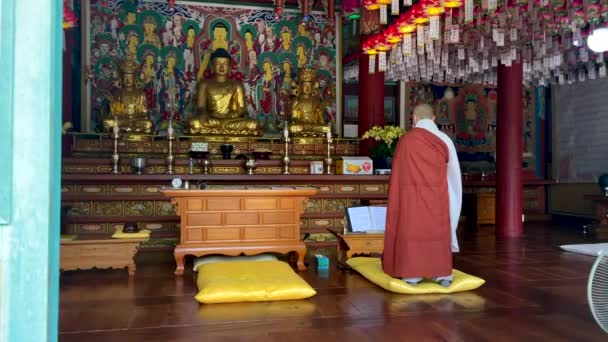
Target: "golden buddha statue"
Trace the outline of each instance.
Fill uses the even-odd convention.
[[[214,74],[212,79],[202,80],[198,84],[195,107],[196,116],[189,121],[188,130],[189,134],[212,134],[249,136],[261,135],[262,131],[259,122],[255,119],[247,118],[246,100],[243,83],[228,78],[231,60],[229,53],[224,48],[217,48],[211,56],[211,62]]]
[[[139,65],[133,59],[126,59],[122,66],[122,77],[120,87],[115,90],[110,99],[110,117],[103,121],[103,125],[106,130],[111,130],[117,120],[120,128],[123,132],[129,133],[152,134],[154,131],[154,124],[150,119],[148,113],[146,96],[143,90],[136,87],[136,74],[139,70]]]
[[[324,107],[318,96],[315,71],[310,68],[300,69],[298,77],[299,84],[296,90],[297,94],[291,105],[291,125],[289,129],[292,135],[305,137],[322,136],[326,135],[330,128],[325,121],[324,114]]]

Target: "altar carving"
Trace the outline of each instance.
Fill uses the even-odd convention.
[[[213,79],[200,80],[196,95],[196,117],[189,122],[188,133],[193,134],[211,134],[256,136],[262,134],[258,121],[247,117],[244,87],[242,83],[236,80],[227,78],[230,69],[231,61],[230,54],[223,48],[217,48],[210,57],[213,70]]]
[[[289,119],[292,95],[291,83],[296,77],[298,66],[314,68],[319,78],[321,99],[331,108],[335,108],[335,92],[336,82],[335,29],[324,15],[310,13],[310,26],[299,25],[302,19],[298,12],[286,12],[276,21],[273,9],[248,7],[230,9],[210,3],[178,2],[170,12],[168,3],[143,1],[137,7],[136,1],[116,1],[90,0],[88,20],[91,24],[89,31],[90,78],[84,81],[94,83],[89,98],[82,98],[91,105],[84,126],[88,132],[102,130],[103,121],[109,114],[109,102],[104,99],[105,92],[112,92],[113,75],[118,69],[113,60],[128,57],[137,59],[140,65],[138,73],[147,96],[147,110],[157,132],[166,133],[171,119],[176,135],[187,134],[190,120],[201,115],[196,108],[197,91],[200,81],[213,80],[211,54],[219,48],[225,49],[232,56],[227,78],[240,83],[243,87],[246,118],[257,121],[267,137],[281,136],[284,121]],[[326,120],[334,122],[333,111],[326,109]],[[265,58],[269,54],[275,58]]]
[[[154,126],[148,115],[146,95],[143,90],[136,86],[136,73],[140,69],[136,61],[127,58],[122,64],[121,71],[122,75],[118,86],[109,98],[110,102],[110,113],[108,118],[103,121],[104,129],[109,130],[117,124],[120,125],[120,129],[125,133],[146,134],[150,134],[154,132]]]
[[[291,134],[296,137],[301,136],[325,136],[331,129],[325,121],[324,112],[324,106],[319,98],[318,83],[316,80],[316,75],[314,70],[310,68],[300,69],[298,77],[299,84],[296,89],[296,96],[292,103],[290,112],[291,120],[291,124],[289,129]]]

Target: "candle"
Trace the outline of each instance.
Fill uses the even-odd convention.
[[[172,126],[172,124],[170,121],[168,129],[168,134],[170,137],[173,136],[174,130]]]
[[[328,141],[331,140],[332,133],[331,132],[331,126],[329,123],[328,126],[329,130],[327,132],[327,139]]]
[[[287,139],[289,135],[288,124],[287,120],[286,122],[285,120],[284,136]]]
[[[115,118],[113,129],[113,132],[116,136],[119,132],[119,129],[118,122]]]

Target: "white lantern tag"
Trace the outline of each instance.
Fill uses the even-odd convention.
[[[411,34],[404,34],[402,44],[402,50],[404,55],[406,56],[410,56],[412,53],[412,39]]]
[[[565,83],[565,75],[563,74],[559,74],[558,78],[558,82],[560,85],[564,85]]]
[[[497,6],[497,0],[488,0],[488,8],[491,12],[492,11],[496,10]]]
[[[589,56],[587,48],[583,47],[579,49],[579,50],[581,61],[585,63],[589,61]]]
[[[438,40],[439,38],[440,24],[440,17],[438,16],[431,16],[430,18],[429,31],[429,35],[430,39],[434,40]]]
[[[600,52],[596,54],[596,63],[599,64],[604,64],[604,56],[603,52]]]
[[[503,30],[496,30],[497,32],[496,39],[496,45],[499,47],[501,47],[505,45],[505,35]]]
[[[598,71],[599,77],[604,78],[607,76],[607,69],[605,64],[600,65],[600,66]]]
[[[378,55],[378,70],[379,72],[383,72],[386,71],[387,67],[386,52],[384,51],[380,51]]]
[[[387,6],[385,5],[381,5],[380,8],[380,23],[384,25],[388,24],[388,19]]]
[[[419,48],[423,48],[424,46],[425,39],[424,34],[424,27],[422,26],[417,26],[417,45]]]
[[[399,0],[391,0],[391,15],[399,15]]]
[[[517,41],[518,37],[518,30],[515,28],[511,28],[510,31],[510,41],[513,42]]]
[[[459,42],[459,26],[455,25],[457,26],[452,26],[452,28],[450,31],[450,42],[454,44],[460,43]]]
[[[482,69],[484,70],[488,70],[489,68],[489,63],[487,59],[483,59],[482,62]]]
[[[596,78],[596,72],[595,65],[592,64],[588,66],[588,78],[591,80],[595,80]]]
[[[369,74],[373,74],[375,73],[376,55],[369,55],[369,61],[368,72]]]
[[[473,0],[465,0],[465,16],[464,20],[465,24],[469,23],[473,21],[474,9],[474,5]]]
[[[460,47],[458,49],[458,60],[465,60],[465,52],[464,48]]]
[[[498,65],[498,60],[496,56],[492,56],[491,62],[491,66],[493,67],[497,67]]]

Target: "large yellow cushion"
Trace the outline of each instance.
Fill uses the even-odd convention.
[[[199,292],[194,298],[201,303],[217,303],[284,300],[309,298],[315,295],[316,291],[297,274],[293,270],[288,264],[282,261],[236,261],[232,262],[218,262],[205,264],[198,266],[198,277],[197,284]]]
[[[147,229],[140,230],[139,232],[133,233],[127,233],[123,232],[123,228],[121,227],[117,228],[115,232],[112,236],[112,238],[119,239],[146,239],[150,238],[151,231]]]
[[[369,280],[379,286],[389,291],[398,293],[409,294],[449,293],[473,290],[484,284],[485,280],[454,269],[453,271],[454,279],[451,285],[446,288],[432,281],[424,280],[416,286],[410,285],[400,279],[394,278],[385,273],[382,268],[381,258],[356,257],[347,260],[346,263],[352,268]]]

